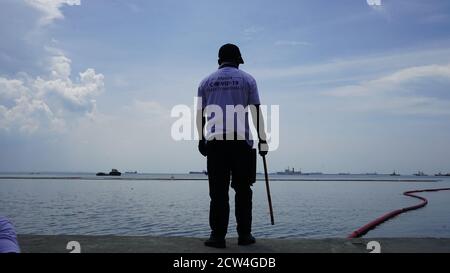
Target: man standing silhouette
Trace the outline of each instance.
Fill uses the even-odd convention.
[[[201,154],[207,157],[207,167],[209,184],[210,206],[209,220],[211,231],[210,238],[204,243],[207,247],[226,248],[225,236],[227,232],[229,219],[229,189],[231,177],[231,186],[235,192],[235,215],[237,224],[238,240],[238,245],[248,245],[257,242],[251,233],[252,215],[252,192],[251,187],[255,180],[256,172],[256,152],[252,148],[253,142],[249,127],[248,109],[250,109],[254,126],[257,128],[259,153],[264,157],[267,153],[267,145],[263,121],[259,107],[260,103],[256,81],[251,75],[239,69],[239,65],[244,63],[239,48],[233,44],[225,44],[219,49],[218,70],[207,77],[201,82],[197,92],[200,100],[197,116],[197,128],[200,138],[198,148]]]

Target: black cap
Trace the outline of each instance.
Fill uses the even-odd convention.
[[[244,64],[244,62],[241,55],[239,47],[233,44],[228,43],[228,44],[223,45],[219,50],[219,55],[218,53],[219,61],[219,62],[234,61],[235,61],[240,64]]]

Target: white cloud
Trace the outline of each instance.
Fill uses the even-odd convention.
[[[25,2],[34,8],[42,12],[42,16],[39,21],[39,25],[46,25],[52,23],[56,19],[60,19],[65,18],[60,9],[64,5],[72,6],[81,5],[81,0],[25,0]]]
[[[21,55],[21,51],[16,49],[24,45],[28,52],[27,59],[36,57],[42,65],[36,70],[29,71],[26,65],[21,70],[15,70],[7,75],[0,75],[0,131],[4,131],[28,133],[51,131],[63,131],[70,122],[78,118],[89,117],[95,112],[96,106],[95,98],[104,90],[104,76],[90,67],[72,79],[71,60],[61,50],[41,43],[27,43],[28,34],[36,38],[40,37],[45,38],[45,30],[34,32],[34,27],[40,27],[51,23],[56,19],[64,18],[61,9],[64,5],[72,6],[81,4],[80,0],[22,0],[29,6],[25,9],[16,3],[10,2],[9,9],[38,10],[40,16],[28,18],[25,23],[27,28],[20,32],[8,32],[10,39],[16,41],[15,45],[6,49],[13,60],[16,56],[11,54]],[[10,28],[15,27],[13,18],[4,22]],[[51,40],[55,44],[55,39],[43,39],[43,41]],[[30,76],[32,74],[41,76]]]
[[[332,96],[344,98],[348,104],[348,110],[367,111],[379,111],[403,114],[434,115],[450,115],[450,93],[448,88],[450,85],[450,63],[443,65],[430,65],[418,66],[401,69],[385,76],[351,85],[339,87],[324,93]]]
[[[95,97],[99,95],[102,91],[104,87],[104,75],[96,73],[94,69],[90,68],[83,72],[79,73],[79,77],[74,82],[70,77],[71,66],[70,65],[71,60],[62,55],[58,55],[51,58],[51,70],[48,76],[39,76],[33,79],[23,72],[21,78],[12,78],[0,77],[0,129],[9,131],[17,129],[22,132],[32,133],[40,129],[46,129],[59,131],[64,129],[67,120],[76,117],[92,114],[96,107]]]
[[[405,68],[383,77],[363,82],[353,85],[345,86],[337,88],[327,93],[331,95],[344,97],[359,96],[365,96],[374,95],[375,93],[390,92],[397,92],[403,89],[403,86],[413,81],[421,80],[426,80],[431,81],[435,78],[445,78],[450,79],[450,64],[445,65],[429,65]]]
[[[434,64],[432,65],[420,66],[414,67],[410,67],[396,72],[388,76],[381,78],[378,82],[385,83],[392,83],[392,84],[405,82],[413,79],[431,77],[439,77],[450,78],[450,64],[442,65],[438,65]]]
[[[359,77],[363,77],[368,79],[376,77],[383,74],[410,67],[428,65],[431,63],[445,63],[450,62],[450,50],[446,48],[436,49],[411,50],[389,54],[359,57],[344,59],[337,59],[326,62],[293,66],[262,68],[253,69],[253,74],[259,79],[273,79],[294,78],[300,81],[308,80],[309,81],[313,79],[317,82],[329,82],[332,78],[335,82],[340,79],[348,79],[350,74],[352,78]]]

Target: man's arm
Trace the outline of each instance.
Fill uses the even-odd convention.
[[[266,155],[268,151],[267,138],[265,131],[265,125],[261,109],[259,104],[256,105],[251,105],[250,110],[252,116],[252,120],[255,127],[256,128],[259,142],[258,145],[259,153],[262,157]]]

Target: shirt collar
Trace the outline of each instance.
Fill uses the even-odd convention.
[[[232,67],[238,69],[238,64],[237,64],[233,62],[226,62],[222,63],[219,67],[219,69],[226,67]]]

